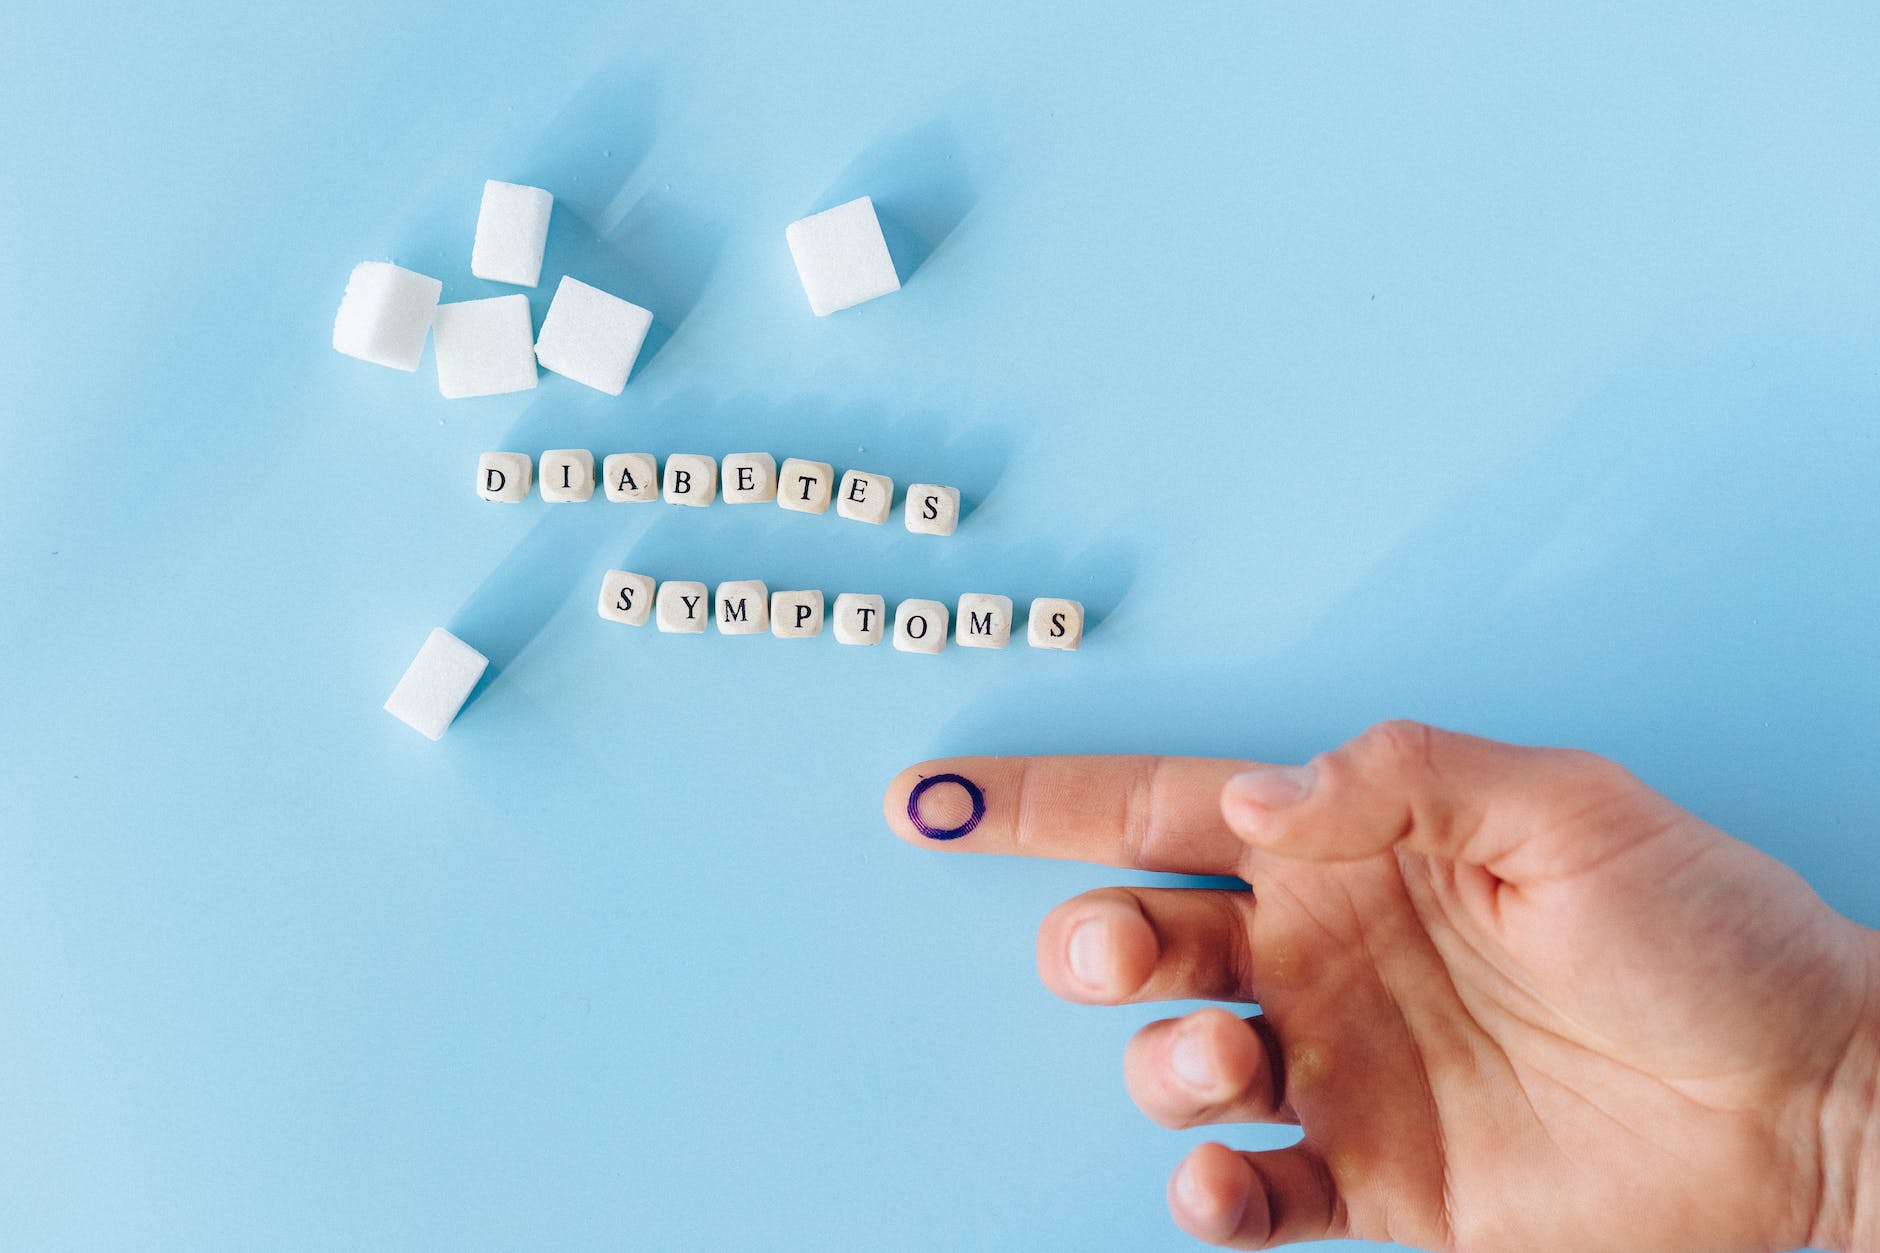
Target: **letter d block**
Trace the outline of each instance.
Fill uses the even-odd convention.
[[[909,599],[899,603],[895,610],[893,644],[898,651],[936,655],[944,649],[949,625],[949,609],[943,602],[924,599]]]
[[[655,597],[655,581],[650,576],[618,570],[610,570],[603,576],[598,605],[599,616],[604,619],[635,626],[642,626],[646,624],[652,611]]]
[[[716,592],[716,616],[719,633],[727,635],[745,635],[762,633],[769,628],[769,594],[765,583],[755,580],[720,582]]]
[[[1054,598],[1037,598],[1032,601],[1028,615],[1027,634],[1030,647],[1057,650],[1075,650],[1080,646],[1084,622],[1084,607],[1074,600]]]
[[[704,633],[710,612],[708,588],[702,582],[684,581],[669,581],[660,584],[657,589],[655,614],[656,624],[661,633]]]
[[[780,638],[808,638],[821,634],[824,618],[824,599],[821,590],[774,591],[771,598],[770,621],[772,634]]]
[[[957,624],[955,631],[957,643],[964,647],[997,649],[1006,647],[1009,642],[1013,616],[1013,603],[1009,597],[987,594],[965,594],[959,599]]]
[[[477,485],[478,494],[482,500],[515,503],[525,500],[529,493],[532,477],[532,460],[526,453],[494,452],[481,453],[478,464]]]

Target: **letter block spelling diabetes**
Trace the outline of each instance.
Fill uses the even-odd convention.
[[[483,500],[516,503],[526,500],[532,483],[533,463],[528,454],[509,452],[492,451],[483,453],[479,459],[477,471],[477,492]]]

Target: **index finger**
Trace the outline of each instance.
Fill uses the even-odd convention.
[[[960,757],[923,762],[898,774],[884,797],[884,814],[893,832],[910,843],[947,850],[1077,860],[1137,869],[1203,875],[1233,875],[1245,848],[1221,817],[1220,798],[1224,783],[1248,764],[1233,760],[1151,756],[1048,756],[1040,757]]]

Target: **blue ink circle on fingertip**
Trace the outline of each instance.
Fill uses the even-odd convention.
[[[927,838],[935,840],[953,840],[964,836],[974,830],[986,813],[984,794],[978,786],[964,776],[949,773],[924,778],[911,791],[907,804],[908,817],[917,830]],[[969,817],[960,825],[948,828],[937,828],[924,821],[919,811],[919,802],[924,793],[934,786],[948,783],[957,785],[965,790],[971,802],[972,809]]]

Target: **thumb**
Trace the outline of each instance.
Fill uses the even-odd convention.
[[[1426,855],[1483,867],[1503,879],[1518,882],[1576,873],[1665,824],[1677,811],[1622,768],[1589,753],[1511,745],[1404,721],[1380,723],[1344,745],[1301,766],[1255,766],[1229,779],[1220,798],[1225,822],[1244,842],[1258,849],[1298,860],[1341,861],[1370,857],[1400,845]]]

